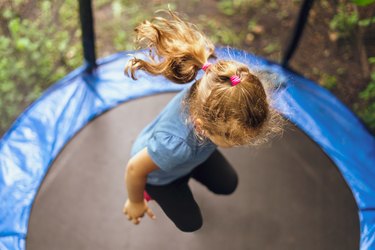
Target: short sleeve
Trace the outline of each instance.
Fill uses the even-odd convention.
[[[147,144],[147,149],[148,153],[154,162],[161,170],[165,171],[169,171],[187,161],[192,155],[192,151],[190,146],[181,138],[162,131],[154,132]]]

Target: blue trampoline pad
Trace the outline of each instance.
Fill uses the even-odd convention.
[[[50,88],[19,117],[0,142],[0,195],[2,201],[0,209],[0,247],[6,249],[25,249],[27,233],[31,235],[29,244],[39,249],[52,237],[39,241],[34,227],[44,228],[40,232],[56,233],[59,225],[61,230],[72,233],[69,241],[77,243],[76,249],[86,248],[85,243],[96,242],[98,247],[110,244],[113,238],[126,235],[131,239],[143,236],[143,241],[122,241],[119,246],[136,246],[143,250],[141,243],[148,243],[147,237],[158,225],[144,220],[144,224],[137,228],[132,227],[125,230],[126,222],[114,211],[125,200],[125,191],[120,182],[110,181],[103,177],[107,173],[116,173],[120,175],[129,156],[129,146],[139,130],[157,114],[173,94],[153,95],[152,94],[180,91],[183,86],[173,84],[160,77],[152,77],[139,73],[139,80],[135,82],[123,75],[123,68],[129,58],[126,51],[100,61],[98,71],[93,75],[83,74],[83,68],[76,70]],[[257,150],[251,149],[232,149],[224,152],[230,161],[240,169],[243,186],[238,193],[229,197],[215,197],[199,185],[192,183],[208,219],[206,228],[194,236],[195,248],[200,250],[206,236],[213,232],[222,244],[232,240],[264,248],[275,249],[270,242],[279,243],[289,249],[300,241],[325,250],[322,239],[341,241],[347,247],[370,249],[374,246],[374,181],[375,143],[373,138],[354,115],[328,92],[312,82],[253,55],[233,49],[223,48],[217,51],[219,58],[227,58],[242,61],[258,72],[266,72],[279,88],[274,106],[298,127],[290,126],[285,136],[270,147]],[[98,197],[84,189],[71,189],[86,184],[92,188],[96,187],[107,192]],[[174,235],[175,231],[159,214],[161,228]],[[245,235],[231,234],[237,224],[237,229],[248,233],[249,241],[240,241]],[[225,217],[233,208],[237,211],[234,224],[230,224],[233,218]],[[58,211],[65,198],[72,203],[64,202],[71,210]],[[99,218],[98,227],[88,226],[92,218]],[[319,225],[328,229],[322,236],[312,229],[320,229]],[[347,234],[332,235],[344,228],[353,229]],[[37,192],[48,170],[52,166],[36,199]],[[87,209],[91,201],[98,205],[98,209]],[[181,238],[180,244],[186,244],[190,236]],[[165,234],[158,233],[156,240],[164,240]],[[106,150],[98,150],[97,145],[106,145]],[[28,232],[30,212],[34,203],[33,211]],[[117,223],[119,230],[110,230]],[[301,225],[296,227],[295,221],[301,221]],[[321,220],[331,223],[320,225]],[[90,165],[98,171],[90,171]],[[70,224],[65,218],[77,223]],[[295,173],[304,173],[296,178]],[[147,99],[149,104],[141,104]],[[107,203],[111,208],[104,209]],[[108,183],[117,183],[114,187]],[[56,197],[51,200],[44,197]],[[295,232],[290,228],[299,228]],[[118,106],[109,112],[102,113]],[[56,222],[50,218],[58,218]]]

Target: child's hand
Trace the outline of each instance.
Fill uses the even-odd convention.
[[[142,200],[144,201],[139,203],[133,203],[128,198],[124,205],[123,212],[123,213],[127,215],[127,218],[133,222],[136,225],[140,223],[141,217],[143,217],[145,213],[152,219],[156,219],[156,218],[151,209],[148,207],[147,202],[146,200]]]

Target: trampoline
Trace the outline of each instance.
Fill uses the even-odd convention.
[[[96,70],[88,70],[86,65],[74,71],[45,91],[43,95],[22,113],[0,141],[0,249],[229,249],[375,249],[375,139],[368,132],[358,118],[330,93],[313,82],[279,65],[243,51],[230,48],[217,48],[218,58],[229,58],[243,62],[274,77],[279,89],[275,94],[275,106],[289,121],[284,136],[268,145],[258,148],[243,148],[219,149],[239,172],[240,180],[238,189],[232,196],[216,196],[191,179],[190,184],[196,199],[202,210],[204,221],[202,229],[193,233],[183,233],[177,230],[153,201],[149,202],[158,219],[154,221],[144,218],[139,226],[132,225],[122,213],[122,206],[126,199],[126,192],[123,180],[125,165],[130,156],[130,146],[142,128],[153,119],[176,93],[187,86],[176,85],[161,77],[152,77],[140,72],[138,82],[123,76],[123,67],[129,59],[128,52],[122,52],[97,61]]]

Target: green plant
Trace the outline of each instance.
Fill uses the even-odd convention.
[[[328,89],[331,90],[336,86],[337,86],[337,80],[336,76],[324,73],[323,73],[320,78],[320,81],[319,81],[322,85],[323,86]]]
[[[370,80],[367,86],[364,90],[359,93],[359,97],[365,105],[359,106],[357,103],[354,107],[356,112],[368,126],[371,129],[375,131],[375,66],[375,57],[371,57],[370,59],[369,57],[369,63],[374,65],[373,66],[373,71],[372,71]]]
[[[356,9],[348,8],[349,7],[345,4],[341,2],[338,7],[337,12],[332,19],[329,24],[330,29],[335,32],[337,32],[338,36],[342,38],[346,38],[350,37],[355,29],[356,26],[358,25],[359,17],[358,13]]]
[[[374,17],[362,19],[358,21],[358,25],[362,27],[366,27],[371,25],[374,24],[375,24],[375,16],[372,16]]]
[[[263,48],[263,49],[265,53],[270,54],[274,53],[275,52],[280,50],[280,46],[279,43],[275,42],[270,42],[272,43],[266,44],[268,45]]]
[[[353,5],[342,2],[341,1],[337,9],[337,12],[331,20],[329,24],[330,29],[338,34],[339,38],[346,38],[350,37],[358,26],[367,27],[375,23],[375,16],[367,18],[360,19],[359,14],[357,8],[353,7]],[[352,0],[353,3],[359,6],[367,6],[375,2],[375,0]]]
[[[220,11],[222,13],[228,16],[232,16],[238,11],[242,4],[244,4],[245,1],[241,0],[220,0],[218,4],[217,3],[217,7]]]
[[[236,6],[234,2],[235,1],[227,0],[220,0],[218,4],[218,9],[224,14],[230,16],[234,15],[236,11]]]
[[[375,3],[375,0],[352,0],[353,3],[359,6],[367,6],[371,4]]]
[[[362,109],[356,109],[356,112],[358,115],[369,128],[370,129],[373,131],[375,131],[375,102],[372,102],[364,108]]]
[[[245,32],[239,32],[239,33],[232,28],[231,27],[227,27],[225,23],[223,22],[219,22],[218,20],[209,18],[206,16],[200,16],[199,21],[200,27],[210,39],[214,44],[228,45],[235,46],[239,46],[243,40],[245,36]]]
[[[367,86],[364,90],[360,92],[359,96],[362,100],[366,101],[370,101],[374,99],[375,99],[375,72],[372,72],[371,77],[371,79]]]
[[[245,13],[250,7],[253,8],[259,7],[265,1],[257,0],[220,0],[217,5],[218,8],[220,12],[226,15],[231,16],[239,12]]]
[[[164,9],[168,9],[175,10],[177,6],[173,3],[166,4],[162,3],[156,4],[149,3],[148,8],[142,8],[142,4],[136,1],[126,0],[115,0],[113,1],[101,0],[103,3],[99,6],[102,8],[109,6],[111,11],[112,17],[104,23],[96,27],[97,34],[101,34],[101,36],[108,38],[102,40],[98,39],[98,53],[100,57],[104,56],[110,53],[123,50],[131,50],[135,49],[134,38],[134,29],[138,24],[147,19],[150,19],[155,14],[153,10]],[[106,47],[103,50],[102,47]],[[111,39],[110,41],[106,39]]]
[[[76,32],[77,22],[77,11],[71,11],[77,9],[77,4],[75,0],[67,0],[57,9],[54,15],[51,1],[39,1],[36,9],[37,13],[34,18],[25,18],[21,12],[23,5],[28,1],[18,0],[12,5],[6,6],[2,11],[0,15],[0,22],[8,24],[0,30],[0,132],[3,132],[23,109],[38,97],[49,85],[62,77],[68,72],[77,67],[82,63],[82,59],[79,40],[80,32]]]

